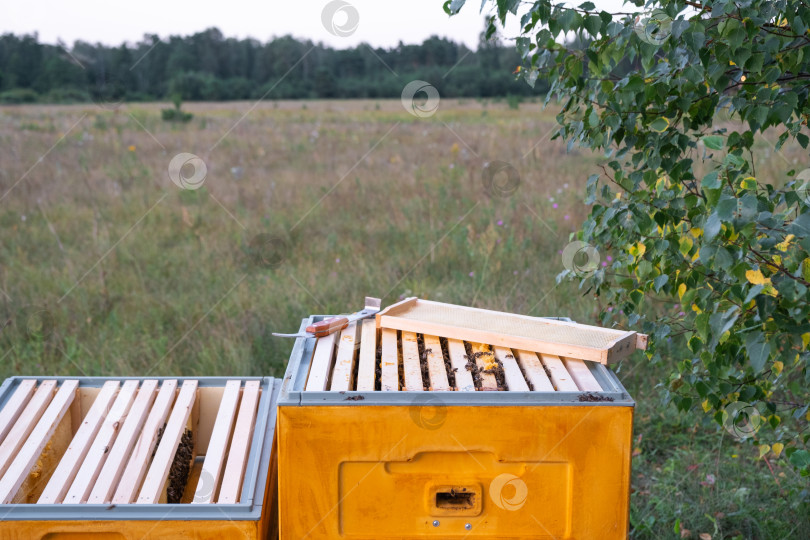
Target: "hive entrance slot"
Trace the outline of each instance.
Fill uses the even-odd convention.
[[[468,488],[449,488],[451,489],[437,491],[435,503],[436,508],[451,510],[465,510],[475,508],[475,493],[466,490]]]

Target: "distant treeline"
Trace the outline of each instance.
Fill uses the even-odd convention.
[[[355,98],[399,98],[405,84],[415,79],[424,80],[436,87],[442,97],[490,97],[539,95],[548,88],[540,81],[533,90],[525,82],[516,80],[512,72],[520,61],[513,45],[481,40],[477,52],[443,38],[432,37],[417,45],[400,44],[390,50],[362,45],[348,49],[336,49],[286,36],[263,43],[256,40],[227,38],[214,28],[187,37],[173,36],[163,41],[157,35],[148,35],[138,44],[114,47],[77,41],[72,47],[39,43],[37,35],[16,36],[11,34],[0,35],[0,103],[40,102],[59,103],[94,100],[115,101],[143,101],[179,98],[186,100],[232,100],[255,99],[267,94],[267,99]]]

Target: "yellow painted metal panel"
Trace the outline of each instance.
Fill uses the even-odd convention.
[[[494,538],[623,539],[627,537],[633,407],[622,406],[451,406],[444,408],[442,421],[428,426],[415,421],[414,406],[363,406],[282,406],[278,410],[280,522],[281,539],[320,538],[378,539],[395,538]]]
[[[192,522],[178,521],[141,521],[137,520],[119,521],[76,521],[12,521],[0,522],[0,536],[5,540],[138,540],[142,539],[157,540],[219,540],[225,538],[237,538],[246,540],[263,539],[260,535],[261,524],[257,521],[196,521]]]

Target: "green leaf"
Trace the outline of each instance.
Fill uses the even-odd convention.
[[[696,328],[701,338],[704,342],[708,340],[709,332],[709,320],[710,314],[705,312],[698,315],[695,320]]]
[[[526,37],[519,37],[516,41],[516,48],[522,60],[526,59],[530,52],[531,39]]]
[[[659,117],[650,124],[650,127],[652,130],[660,133],[665,131],[670,125],[670,123],[668,119],[664,117]]]
[[[798,468],[803,469],[810,467],[810,451],[806,450],[795,450],[790,456],[790,461],[794,466]]]
[[[449,14],[457,14],[466,2],[466,0],[453,0],[445,3],[445,11]]]
[[[693,246],[693,240],[691,236],[682,236],[679,242],[679,251],[684,257],[688,256]]]
[[[724,138],[720,136],[714,135],[701,137],[701,139],[706,147],[713,150],[721,150],[724,145]]]
[[[720,219],[725,222],[729,222],[733,220],[738,206],[738,201],[734,196],[724,192],[721,196],[717,204],[716,209],[717,214]]]
[[[716,189],[720,187],[720,179],[719,181],[718,171],[712,171],[703,177],[701,181],[701,187],[704,189]]]
[[[724,312],[717,312],[710,315],[709,320],[709,325],[711,329],[712,335],[709,345],[709,349],[713,350],[725,332],[729,331],[739,316],[739,310],[735,305]]]
[[[761,373],[769,356],[770,351],[769,346],[765,343],[765,339],[762,332],[752,332],[747,334],[745,340],[745,346],[749,359],[749,363],[756,374]]]
[[[669,281],[669,275],[663,274],[658,276],[653,280],[654,284],[654,291],[659,292],[662,287]]]
[[[717,213],[715,212],[708,217],[704,226],[704,236],[705,240],[710,241],[714,239],[720,231],[722,223]]]
[[[590,15],[584,18],[584,25],[586,29],[592,36],[596,37],[599,33],[602,26],[602,19],[597,15]]]

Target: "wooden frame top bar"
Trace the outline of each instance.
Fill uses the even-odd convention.
[[[626,358],[637,348],[646,348],[646,336],[634,332],[579,324],[557,320],[513,314],[412,298],[408,298],[387,308],[376,315],[376,324],[378,328],[399,330],[459,339],[467,341],[599,362],[603,364],[614,363]]]

